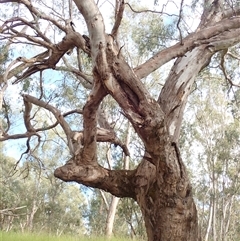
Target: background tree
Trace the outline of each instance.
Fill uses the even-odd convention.
[[[203,240],[237,240],[239,237],[239,232],[236,228],[236,222],[235,218],[239,219],[239,214],[234,211],[239,209],[239,136],[239,118],[236,118],[235,111],[238,107],[239,100],[238,91],[233,94],[226,91],[229,87],[221,75],[212,74],[207,70],[199,76],[195,90],[189,101],[188,113],[191,117],[189,122],[189,115],[184,124],[182,139],[182,146],[185,159],[191,163],[190,165],[193,169],[191,174],[195,191],[195,195],[199,212],[199,217]],[[203,81],[208,78],[210,81]],[[196,158],[198,162],[194,161]]]
[[[124,1],[114,1],[111,14],[102,8],[101,3],[92,0],[86,1],[79,0],[55,2],[33,1],[14,1],[2,0],[0,2],[5,9],[4,21],[1,27],[1,40],[11,41],[16,50],[23,53],[10,63],[1,79],[1,86],[4,91],[10,80],[15,84],[22,84],[28,92],[21,95],[24,107],[23,122],[27,132],[16,133],[10,128],[13,120],[9,120],[8,109],[3,109],[7,127],[3,127],[1,140],[27,138],[27,152],[33,149],[32,142],[41,143],[41,134],[59,124],[65,133],[64,141],[68,145],[70,157],[66,164],[56,169],[53,175],[67,182],[72,181],[109,192],[117,197],[130,197],[137,202],[144,217],[148,240],[199,240],[197,213],[187,172],[179,150],[178,143],[184,110],[194,82],[199,73],[210,63],[214,54],[220,52],[219,65],[229,83],[234,86],[236,76],[230,75],[229,66],[225,63],[227,55],[234,61],[239,61],[238,52],[232,53],[231,48],[240,42],[240,22],[238,1],[231,2],[207,0],[193,4],[199,16],[200,22],[191,29],[188,25],[190,8],[182,0],[179,5],[175,3],[177,13],[169,14],[166,5],[162,5],[160,11],[137,10]],[[158,46],[158,37],[154,42],[151,34],[142,40],[151,39],[156,46],[136,64],[130,62],[131,52],[127,54],[124,50],[124,44],[121,40],[121,22],[129,16],[124,14],[125,8],[129,8],[136,14],[143,12],[145,16],[157,13],[158,23],[163,25],[164,19],[175,23],[176,35],[171,35],[170,43]],[[111,124],[111,115],[105,108],[103,114],[102,108],[106,96],[110,96],[116,101],[119,113],[130,122],[143,144],[142,160],[136,168],[129,170],[109,169],[99,164],[97,144],[101,142],[109,142],[121,147],[125,155],[129,155],[129,151],[120,139]],[[154,96],[142,80],[168,62],[173,64],[163,86],[156,87]],[[64,86],[71,94],[73,99],[87,97],[81,94],[84,87],[90,90],[88,97],[84,99],[84,107],[79,110],[80,105],[69,106],[61,97],[63,89],[58,86]],[[34,118],[41,113],[40,108],[49,111],[56,121],[40,122]],[[70,72],[75,78],[57,78],[62,80],[56,82],[57,72],[54,77],[51,69]],[[76,48],[76,62],[71,63],[64,55],[70,53]],[[107,21],[111,16],[114,20],[110,28]],[[152,27],[149,31],[160,30]],[[78,115],[82,113],[82,121]],[[79,87],[75,88],[77,81]],[[22,52],[20,46],[24,47]]]
[[[16,231],[27,232],[31,231],[35,232],[44,231],[59,235],[64,234],[83,234],[86,230],[83,224],[84,220],[83,216],[86,205],[85,200],[77,185],[68,185],[57,179],[53,175],[52,170],[56,164],[61,160],[63,154],[58,144],[45,145],[45,146],[32,153],[20,164],[16,166],[17,160],[1,155],[1,160],[0,199],[1,230],[8,231],[12,230]],[[45,160],[44,165],[38,157],[37,159],[37,153]]]

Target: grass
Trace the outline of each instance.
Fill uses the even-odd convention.
[[[55,236],[48,234],[41,234],[25,233],[5,232],[1,232],[0,230],[0,241],[106,241],[105,237],[80,237],[74,236],[76,237],[66,236]],[[121,238],[113,237],[115,238],[107,239],[107,240],[112,241],[132,241],[132,239]]]

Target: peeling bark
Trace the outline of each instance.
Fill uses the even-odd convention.
[[[205,66],[209,63],[213,53],[204,45],[195,49],[188,53],[183,57],[178,58],[175,62],[173,66],[162,90],[159,97],[158,101],[162,109],[167,117],[167,124],[171,138],[172,142],[177,142],[179,138],[181,125],[183,114],[187,100],[192,88],[191,88],[197,75],[201,70]]]

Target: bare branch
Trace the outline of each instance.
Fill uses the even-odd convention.
[[[57,120],[55,123],[49,126],[44,127],[40,128],[36,128],[35,131],[36,132],[29,132],[18,134],[8,135],[6,130],[5,132],[3,132],[3,137],[0,138],[0,141],[4,141],[12,139],[12,140],[17,139],[27,138],[33,135],[35,135],[35,133],[46,131],[52,129],[56,127],[59,123]],[[76,113],[77,114],[82,114],[83,112],[83,111],[79,109],[74,109],[76,110],[72,110],[63,114],[62,116],[65,117],[72,114]],[[8,130],[10,126],[10,122],[8,118],[8,128],[7,130]]]
[[[76,46],[81,48],[88,53],[89,53],[89,51],[85,45],[85,41],[82,36],[78,33],[73,31],[70,32],[69,31],[65,37],[64,37],[62,41],[55,45],[51,46],[51,50],[49,52],[49,58],[47,59],[43,59],[41,63],[33,64],[19,77],[17,79],[13,84],[17,83],[33,74],[39,71],[42,71],[47,69],[52,68],[54,69],[56,65],[60,60],[63,56],[64,54],[68,52],[68,50],[73,48]],[[46,52],[42,53],[43,54]]]
[[[9,130],[11,125],[10,120],[8,113],[7,103],[6,102],[4,98],[3,99],[3,107],[5,110],[4,116],[7,122],[7,128],[4,130],[2,126],[2,122],[1,125],[0,125],[1,127],[2,135],[5,136],[5,135]]]
[[[113,28],[111,32],[111,35],[115,38],[117,37],[118,31],[121,24],[122,19],[124,10],[125,4],[124,0],[120,0],[115,2],[117,3],[115,9],[116,7],[115,14],[115,22]]]
[[[231,57],[240,61],[240,56],[238,56],[228,51],[227,54],[228,55]]]
[[[34,43],[38,46],[43,46],[47,48],[52,48],[52,45],[45,41],[46,40],[41,40],[39,39],[24,33],[20,32],[16,30],[11,27],[8,27],[7,25],[7,29],[11,30],[15,35],[11,36],[14,38],[17,37],[21,37],[26,39],[29,40],[29,41]]]
[[[95,80],[94,86],[92,91],[91,92],[87,102],[85,105],[83,110],[84,126],[83,138],[84,142],[84,147],[81,158],[85,161],[88,162],[96,162],[96,151],[97,145],[96,147],[97,126],[97,114],[98,108],[103,98],[107,95],[106,91],[98,80]]]
[[[18,207],[10,208],[0,210],[0,213],[3,214],[6,212],[11,211],[11,212],[17,210],[22,209],[28,207],[26,206],[22,206]]]
[[[228,76],[225,66],[225,57],[227,53],[227,50],[226,50],[222,52],[221,57],[220,66],[225,78],[229,83],[232,88],[232,86],[239,87],[240,87],[240,85],[238,84],[233,83],[233,82],[229,76]]]
[[[239,16],[240,14],[240,6],[234,6],[234,8],[231,8],[225,11],[223,11],[223,14],[224,18],[227,18],[235,16]]]
[[[182,18],[183,4],[184,0],[181,0],[180,8],[178,22],[177,23],[177,27],[179,31],[180,37],[180,42],[182,45],[182,33],[180,27],[180,23]]]
[[[1,85],[0,86],[1,90],[0,88],[0,110],[2,109],[3,99],[4,93],[6,90],[8,86],[8,81],[7,77],[13,65],[14,66],[19,60],[17,59],[13,61],[8,65],[8,66],[3,76],[3,81],[2,83],[0,82]]]
[[[70,65],[65,57],[63,57],[64,64],[65,64],[67,68],[63,67],[63,66],[55,68],[58,70],[58,69],[61,70],[68,71],[72,73],[77,76],[77,77],[84,86],[89,89],[92,88],[93,81],[93,77],[85,74],[81,71],[77,69]],[[88,82],[88,84],[85,84],[85,82]]]
[[[28,132],[24,133],[11,135],[5,134],[2,138],[1,136],[0,141],[13,140],[27,138],[33,135],[36,135],[36,133],[31,133]]]
[[[24,120],[25,126],[28,132],[33,132],[35,131],[32,125],[31,124],[31,118],[30,114],[32,109],[32,103],[27,101],[24,99],[25,110],[24,111]]]
[[[39,99],[43,99],[42,98],[44,94],[43,89],[43,80],[42,71],[40,71],[40,77],[39,75],[40,82],[39,80],[40,84],[40,87],[39,85],[40,91],[40,95]]]
[[[133,7],[128,3],[124,3],[127,5],[128,5],[131,10],[135,13],[144,13],[148,12],[152,13],[165,15],[169,16],[173,16],[178,17],[178,15],[174,14],[169,14],[165,12],[161,11],[149,10],[150,9],[142,10],[137,10],[133,9]]]
[[[53,114],[63,129],[67,137],[68,144],[69,150],[70,148],[70,153],[73,153],[72,143],[71,141],[72,131],[68,124],[64,119],[63,116],[58,109],[45,102],[34,97],[26,94],[23,94],[22,96],[24,101],[31,103],[48,110]]]
[[[190,51],[196,47],[201,45],[205,43],[205,44],[209,43],[209,46],[215,43],[210,39],[216,37],[215,41],[221,39],[221,35],[228,35],[230,38],[232,33],[234,34],[238,33],[239,28],[240,24],[240,17],[236,17],[231,19],[225,19],[217,23],[216,25],[205,28],[189,35],[183,39],[182,44],[178,43],[168,48],[158,52],[152,57],[144,63],[135,68],[134,70],[138,77],[141,79],[147,76],[154,71],[172,59],[177,58],[175,57],[183,56],[186,52]],[[238,42],[240,37],[235,36],[235,41],[229,43],[228,39],[226,39],[225,44],[228,48]]]
[[[22,153],[19,159],[15,165],[14,170],[15,170],[17,166],[20,162],[22,158],[25,154],[31,153],[31,147],[30,145],[31,137],[35,135],[36,136],[38,137],[38,142],[34,149],[34,150],[38,148],[40,144],[41,137],[40,135],[35,133],[34,135],[30,135],[27,139],[26,144],[27,148],[25,152]]]
[[[2,26],[2,33],[5,31],[4,26],[5,28],[5,25],[7,30],[11,30],[16,34],[16,37],[23,37],[27,38],[29,36],[25,34],[26,28],[28,26],[32,29],[34,30],[37,35],[37,37],[41,37],[44,41],[50,44],[52,44],[51,43],[50,39],[47,38],[45,34],[41,32],[37,26],[36,27],[37,23],[35,21],[31,22],[28,21],[22,18],[18,17],[14,17],[6,21]],[[21,26],[21,25],[25,26],[25,31],[20,31],[20,32],[15,30],[13,31],[13,28],[16,27]],[[35,44],[36,43],[39,43],[37,39],[32,37],[32,39],[28,39],[30,40],[34,39]],[[9,26],[6,24],[11,23],[11,25]],[[44,42],[40,42],[43,43],[44,45]]]
[[[101,196],[104,202],[106,209],[107,213],[109,210],[109,205],[104,191],[100,190],[99,191]]]
[[[18,2],[23,4],[27,7],[30,12],[30,13],[34,14],[40,18],[51,22],[61,30],[65,32],[66,34],[66,27],[62,25],[56,20],[48,15],[41,11],[41,12],[34,7],[30,1],[26,0],[18,0],[16,1],[7,1],[10,2]]]
[[[35,132],[40,132],[52,129],[58,125],[59,123],[57,120],[55,123],[51,125],[46,127],[40,128],[35,129]],[[72,114],[82,114],[83,112],[83,111],[79,109],[75,109],[70,111],[69,111],[63,114],[62,116],[64,117],[68,116]]]
[[[75,48],[77,49],[77,57],[78,65],[78,69],[81,73],[83,70],[82,69],[82,65],[81,61],[80,52],[79,48]]]
[[[83,114],[83,111],[79,109],[75,109],[70,111],[69,111],[63,114],[63,117],[65,117],[72,114],[76,113],[79,114]]]

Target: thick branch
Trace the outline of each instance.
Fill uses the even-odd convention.
[[[117,146],[119,146],[121,147],[123,151],[126,156],[130,156],[130,155],[129,151],[126,145],[122,143],[120,139],[117,138],[116,134],[113,129],[109,130],[110,129],[100,128],[98,126],[96,134],[96,142],[108,142]],[[83,131],[79,131],[81,132],[76,132],[75,138],[73,135],[73,139],[80,138],[80,140],[75,140],[79,143],[76,144],[79,145],[75,148],[73,148],[77,150],[76,151],[77,154],[78,150],[83,143],[82,137],[83,135]]]
[[[107,94],[106,90],[102,87],[101,83],[97,80],[95,80],[95,83],[93,89],[90,94],[88,98],[88,100],[83,110],[84,127],[83,136],[83,143],[84,147],[83,148],[82,154],[79,158],[82,160],[76,160],[79,162],[96,162],[96,151],[97,146],[96,146],[97,124],[97,114],[98,108],[102,100],[106,95]]]
[[[16,76],[21,72],[25,70],[27,68],[33,65],[33,63],[40,62],[44,60],[44,58],[45,58],[49,55],[48,51],[46,51],[42,53],[33,57],[34,58],[28,59],[20,57],[17,58],[16,61],[21,62],[23,62],[17,66],[16,67],[11,69],[7,74],[6,79],[10,79],[15,76]],[[0,84],[3,80],[2,76],[1,75],[0,78]]]
[[[144,63],[135,68],[135,72],[140,79],[144,78],[157,69],[169,61],[177,57],[182,56],[187,52],[192,50],[194,48],[203,44],[212,43],[208,40],[215,36],[219,36],[220,39],[222,34],[232,30],[238,33],[240,24],[240,17],[237,17],[229,19],[225,19],[217,23],[216,25],[205,28],[187,36],[187,37],[183,39],[182,44],[178,43],[170,47],[159,52],[152,57]]]
[[[11,135],[5,134],[2,138],[1,136],[0,141],[13,140],[19,139],[28,138],[34,135],[36,135],[36,133],[31,133],[28,132],[24,133]]]
[[[102,15],[101,14],[97,6],[93,0],[83,1],[85,0],[74,0],[74,1],[80,12],[83,16],[87,25],[90,39],[91,49],[91,53],[93,61],[93,63],[96,59],[97,54],[99,49],[99,44],[102,43],[104,47],[105,45],[105,28]]]
[[[204,28],[213,24],[214,24],[222,19],[222,11],[223,9],[222,0],[216,0],[218,1],[212,0],[205,0],[204,3],[204,7],[200,23],[198,29]]]
[[[134,187],[135,170],[112,170],[106,169],[98,165],[82,165],[80,164],[76,165],[71,159],[67,164],[63,166],[56,169],[54,173],[55,177],[56,177],[64,181],[69,182],[73,181],[90,187],[97,188],[107,191],[116,196],[121,197],[130,197],[135,199],[135,185]]]
[[[191,87],[197,75],[203,67],[207,65],[209,62],[213,53],[211,53],[203,44],[203,46],[196,48],[191,52],[187,53],[186,56],[177,59],[171,70],[169,75],[159,97],[158,101],[160,105],[166,116],[166,123],[170,133],[173,142],[177,142],[179,137],[181,124],[184,110],[187,100],[188,96],[191,91]]]

